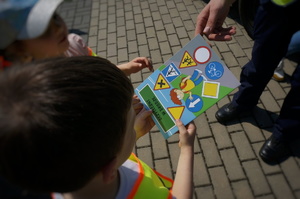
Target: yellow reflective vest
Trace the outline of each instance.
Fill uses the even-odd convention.
[[[294,2],[296,0],[272,0],[272,2],[279,6],[283,6],[283,7],[288,5]]]
[[[171,189],[173,182],[174,181],[160,174],[152,169],[146,164],[140,160],[132,153],[128,159],[138,164],[139,170],[139,175],[133,187],[133,188],[127,198],[128,199],[170,199],[172,198]]]

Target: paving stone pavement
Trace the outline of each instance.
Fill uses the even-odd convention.
[[[300,159],[292,157],[279,165],[269,166],[261,161],[257,153],[264,142],[271,134],[273,124],[278,115],[284,99],[290,88],[289,82],[278,83],[272,79],[265,89],[260,99],[258,106],[251,116],[236,121],[227,126],[223,126],[216,121],[214,115],[218,108],[229,102],[234,92],[220,101],[195,120],[198,130],[195,143],[194,185],[194,198],[243,199],[249,198],[268,199],[274,198],[283,199],[300,199]],[[200,0],[74,0],[64,3],[58,12],[62,15],[71,31],[81,35],[98,55],[106,58],[117,64],[127,62],[136,57],[141,56],[151,57],[155,70],[194,37],[195,20],[198,14],[206,4]],[[152,131],[138,141],[134,151],[143,160],[153,168],[169,177],[174,178],[179,154],[178,139],[177,134],[167,140],[163,138],[155,126]],[[230,42],[210,42],[214,51],[220,56],[238,79],[241,71],[241,67],[250,59],[253,42],[244,29],[237,21],[226,17],[225,26],[237,26],[237,33]],[[152,73],[144,70],[130,76],[132,82],[135,88]],[[285,72],[290,76],[295,68],[295,63],[285,59]]]

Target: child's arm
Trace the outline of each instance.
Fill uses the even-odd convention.
[[[186,127],[183,124],[180,120],[176,120],[176,125],[178,126],[179,130],[179,147],[181,148],[176,174],[172,191],[173,196],[177,199],[182,199],[180,198],[187,199],[192,198],[193,192],[193,175],[194,153],[194,140],[196,132],[196,127],[194,123],[193,122],[189,123]]]
[[[144,68],[149,68],[149,70],[153,72],[153,67],[151,62],[150,59],[149,59],[145,57],[138,57],[125,64],[118,65],[117,67],[123,71],[127,76],[132,75],[130,74],[138,72]]]

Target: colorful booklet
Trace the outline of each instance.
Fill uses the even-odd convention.
[[[134,90],[147,109],[151,109],[153,112],[152,117],[154,121],[164,137],[166,139],[178,131],[175,120],[180,119],[186,125],[213,105],[240,85],[239,81],[236,78],[201,36],[199,34],[194,38],[178,52],[155,71]]]

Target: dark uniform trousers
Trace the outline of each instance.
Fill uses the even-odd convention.
[[[294,33],[300,29],[300,22],[299,18],[300,14],[300,0],[297,1],[285,7],[278,6],[269,0],[261,0],[254,22],[254,44],[252,52],[252,59],[243,67],[240,79],[241,84],[238,91],[234,96],[232,103],[243,110],[250,109],[257,105],[260,96],[273,75],[275,69],[280,61],[285,56],[291,38]],[[274,125],[273,135],[277,137],[281,137],[285,139],[292,139],[296,137],[300,137],[300,72],[299,59],[298,64],[292,76],[291,85],[291,89],[285,99],[279,116]]]

